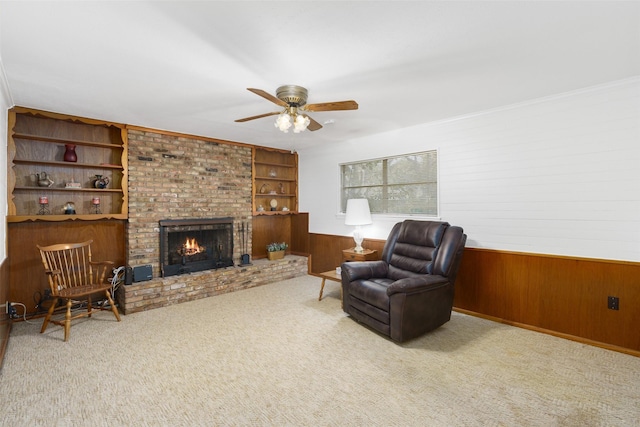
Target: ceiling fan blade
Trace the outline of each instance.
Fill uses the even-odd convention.
[[[313,131],[321,129],[323,126],[308,115],[304,115],[310,120],[309,126],[308,124],[307,128],[309,131]]]
[[[352,100],[347,100],[349,101],[332,102],[309,104],[303,107],[304,110],[309,111],[326,111],[349,110],[354,110],[358,109],[358,105],[356,101]]]
[[[252,88],[248,88],[246,89],[282,107],[288,107],[287,103],[274,96],[263,90],[259,89]]]
[[[248,117],[235,120],[235,122],[244,122],[252,120],[270,116],[277,115],[281,113],[283,111],[279,111],[275,112],[267,113],[264,114]]]

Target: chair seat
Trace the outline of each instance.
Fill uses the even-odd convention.
[[[58,292],[57,296],[61,298],[80,298],[99,293],[104,293],[104,291],[111,288],[111,284],[94,284],[90,285],[86,285],[78,287],[72,288],[63,289]]]

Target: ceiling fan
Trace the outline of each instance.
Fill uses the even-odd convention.
[[[354,110],[358,109],[358,104],[353,100],[334,102],[307,104],[308,92],[306,88],[295,85],[285,85],[278,88],[275,96],[261,89],[249,88],[246,89],[270,101],[283,108],[282,110],[272,112],[244,118],[235,120],[235,122],[244,122],[256,119],[275,115],[279,116],[275,122],[275,126],[282,131],[287,133],[290,127],[294,127],[294,132],[298,133],[307,129],[314,131],[321,129],[322,125],[306,114],[300,112],[316,112],[346,110]]]

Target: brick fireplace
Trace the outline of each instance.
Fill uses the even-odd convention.
[[[199,271],[229,267],[234,265],[233,258],[233,218],[210,218],[212,219],[159,220],[160,230],[160,269],[162,278],[182,274],[188,274]]]
[[[129,217],[125,239],[127,259],[130,266],[151,265],[153,276],[151,281],[126,286],[120,304],[125,313],[139,311],[205,297],[306,274],[307,270],[307,257],[289,256],[279,262],[253,261],[251,266],[228,267],[163,277],[160,252],[161,222],[209,220],[222,217],[236,224],[244,224],[248,238],[243,240],[238,227],[231,227],[231,242],[243,242],[247,246],[227,244],[228,256],[234,265],[239,266],[242,253],[251,253],[252,208],[251,199],[251,147],[243,144],[205,139],[170,133],[163,133],[142,128],[128,127],[128,184]]]

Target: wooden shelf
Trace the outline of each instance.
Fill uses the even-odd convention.
[[[254,216],[289,215],[298,211],[298,161],[297,154],[282,150],[254,147],[252,171],[253,181],[252,199]],[[276,199],[278,211],[271,211],[269,203],[271,199]],[[281,211],[286,206],[289,210]],[[261,205],[265,210],[259,211]]]
[[[45,192],[51,191],[62,192],[80,192],[103,193],[123,193],[123,188],[112,189],[84,188],[86,187],[76,188],[44,187],[15,187],[13,191],[22,191]]]
[[[127,133],[123,125],[17,107],[9,112],[8,165],[8,222],[45,221],[49,222],[81,220],[86,221],[108,219],[127,219],[128,214],[127,143]],[[48,197],[48,211],[62,214],[62,207],[69,202],[75,203],[78,215],[36,215],[40,212],[39,197]],[[66,145],[76,145],[77,162],[63,161]],[[102,189],[93,186],[97,176],[109,178],[108,188]],[[36,184],[44,172],[53,183],[52,187],[41,187]],[[100,208],[103,214],[90,214],[93,207],[92,198],[100,196]],[[79,183],[80,187],[66,188],[67,183]]]
[[[102,164],[81,163],[75,162],[53,161],[49,161],[26,159],[14,159],[12,163],[16,164],[35,165],[64,167],[77,168],[108,169],[122,170],[123,166],[119,165],[100,163]]]
[[[256,180],[265,181],[272,181],[291,182],[297,182],[297,178],[284,178],[272,177],[268,177],[256,176],[255,178]]]
[[[266,216],[283,215],[287,215],[298,214],[298,212],[296,211],[257,211],[252,214],[255,216]]]
[[[297,166],[294,164],[283,163],[279,163],[260,161],[255,161],[254,164],[257,165],[261,165],[277,167],[291,168],[295,168]]]
[[[7,216],[7,222],[14,223],[32,221],[58,222],[63,221],[84,220],[82,221],[90,220],[113,219],[127,220],[127,214],[88,214],[62,215],[46,214],[44,215],[21,215]]]
[[[118,148],[123,149],[125,145],[121,144],[115,144],[72,139],[52,137],[40,135],[21,133],[17,132],[13,134],[13,139],[22,139],[27,140],[47,142],[59,144],[71,144],[83,146],[87,146],[103,148],[114,149]]]

